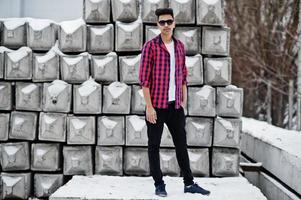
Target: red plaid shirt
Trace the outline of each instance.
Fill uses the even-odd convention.
[[[145,43],[143,47],[142,52],[140,63],[139,76],[139,81],[140,85],[146,87],[150,88],[150,92],[151,100],[153,107],[160,108],[168,108],[168,91],[169,87],[170,65],[170,56],[168,51],[163,42],[160,33],[158,36],[149,41]],[[181,103],[183,100],[183,95],[182,86],[187,84],[187,68],[185,64],[185,51],[184,44],[179,40],[173,37],[175,53],[175,80],[176,84],[175,103],[175,107],[176,109],[180,108]]]

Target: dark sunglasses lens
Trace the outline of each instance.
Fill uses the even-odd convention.
[[[173,20],[169,19],[171,20],[168,20],[166,21],[168,25],[171,25],[173,22]]]
[[[170,25],[174,22],[173,21],[172,19],[168,20],[160,20],[159,22],[160,26],[164,26],[167,22],[168,25]]]

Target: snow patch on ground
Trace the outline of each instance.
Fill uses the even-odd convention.
[[[51,195],[50,200],[60,199],[61,200],[69,198],[70,199],[75,197],[79,199],[121,199],[126,200],[133,199],[156,200],[154,199],[175,200],[196,200],[200,199],[223,200],[227,199],[236,200],[267,200],[265,196],[261,193],[259,189],[251,184],[243,177],[212,178],[195,178],[194,181],[198,182],[199,185],[211,191],[210,196],[205,196],[198,194],[192,194],[184,193],[183,182],[182,177],[176,177],[164,176],[164,180],[166,184],[166,189],[168,196],[164,198],[159,197],[154,194],[154,186],[152,177],[136,177],[95,175],[93,176],[75,176],[66,184],[58,189],[55,193]]]

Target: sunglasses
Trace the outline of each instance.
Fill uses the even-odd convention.
[[[166,20],[162,20],[158,21],[159,25],[161,26],[165,26],[166,22],[168,26],[169,25],[170,25],[175,21],[173,19],[170,19]]]

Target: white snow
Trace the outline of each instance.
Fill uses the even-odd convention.
[[[266,122],[260,121],[254,119],[242,117],[242,131],[252,135],[252,136],[261,140],[267,143],[277,147],[299,158],[301,158],[301,133],[300,131],[288,130],[271,125]]]
[[[223,62],[222,61],[214,60],[210,60],[209,59],[208,64],[214,68],[215,69],[219,69],[223,66]]]
[[[114,128],[117,124],[118,123],[114,121],[109,119],[109,118],[106,117],[101,120],[105,127],[109,129],[114,129]]]
[[[52,21],[51,20],[43,19],[30,19],[32,20],[28,20],[28,24],[33,30],[38,31],[42,30],[47,27],[51,25]]]
[[[145,120],[140,118],[139,116],[135,115],[132,116],[131,117],[130,115],[129,120],[132,126],[135,130],[136,131],[143,131],[141,130],[145,127],[146,123]]]
[[[22,47],[17,50],[13,51],[12,51],[7,54],[9,57],[11,61],[16,62],[20,61],[20,60],[28,55],[32,50],[28,47]]]
[[[74,65],[80,62],[83,58],[82,56],[79,56],[75,57],[63,57],[64,61],[69,65]]]
[[[104,0],[88,0],[93,3],[98,3]]]
[[[123,60],[127,65],[132,66],[137,65],[135,64],[139,63],[141,56],[141,54],[138,55],[134,57],[131,57],[123,59]]]
[[[97,89],[100,85],[99,83],[98,85],[98,83],[94,81],[94,79],[90,77],[88,80],[81,84],[81,85],[78,90],[81,97],[82,96],[88,96]]]
[[[219,123],[227,130],[231,130],[233,133],[234,129],[234,128],[231,122],[223,118],[219,117],[217,117]]]
[[[91,30],[92,31],[97,35],[102,35],[107,31],[112,28],[110,27],[112,26],[107,26],[103,27],[92,27]]]
[[[6,154],[7,153],[9,155],[14,155],[18,152],[20,148],[16,146],[4,146],[4,150]]]
[[[35,90],[38,86],[34,84],[29,84],[29,85],[21,89],[21,92],[25,94],[29,94]]]
[[[26,22],[26,20],[22,18],[18,18],[20,19],[13,19],[5,20],[3,24],[4,24],[4,25],[8,30],[12,30],[16,29],[16,28],[21,26],[25,24]]]
[[[0,46],[0,53],[9,52],[11,52],[14,51],[3,46]]]
[[[202,0],[207,4],[212,5],[212,4],[216,4],[219,0]]]
[[[196,64],[199,60],[199,58],[197,57],[191,57],[185,56],[185,65],[186,63],[187,67],[191,67],[195,66],[195,62]]]
[[[74,128],[78,130],[81,129],[86,126],[87,123],[85,121],[75,118],[76,119],[71,119],[71,122]]]
[[[224,88],[226,88],[231,90],[232,89],[237,89],[238,87],[234,85],[229,85]]]
[[[54,51],[51,50],[49,51],[44,55],[37,55],[36,58],[37,62],[40,63],[45,63],[57,55],[56,54]]]
[[[183,181],[182,177],[176,177],[164,176],[164,180],[166,184],[167,197],[159,197],[154,194],[154,190],[155,190],[152,177],[133,177],[127,176],[127,177],[96,175],[93,176],[75,176],[66,184],[58,189],[55,193],[50,196],[50,200],[54,200],[57,198],[66,199],[67,197],[71,198],[82,199],[118,199],[122,200],[137,199],[157,200],[161,199],[168,200],[195,200],[199,199],[218,200],[267,200],[258,188],[249,183],[244,177],[213,178],[195,178],[194,181],[198,182],[199,185],[211,191],[210,196],[205,196],[198,194],[183,193]]]
[[[96,58],[94,59],[97,66],[99,67],[103,67],[114,59],[113,57],[107,56],[109,57],[101,58]]]
[[[48,88],[48,91],[50,95],[54,96],[58,96],[58,94],[60,94],[68,85],[69,84],[61,80],[54,80]]]
[[[197,92],[196,91],[196,95],[201,96],[199,97],[207,98],[205,99],[209,98],[210,94],[211,94],[212,88],[211,86],[206,85],[204,86]]]
[[[44,120],[46,124],[51,124],[57,120],[57,118],[49,116],[50,115],[44,115]]]
[[[116,21],[116,25],[121,28],[127,32],[131,32],[135,30],[137,27],[142,26],[142,21],[143,20],[139,19],[135,21],[130,23],[125,23],[118,21]]]
[[[85,21],[81,18],[74,20],[64,21],[60,23],[61,28],[63,29],[66,34],[71,34],[75,32],[76,30],[82,26],[85,26]]]
[[[118,82],[116,81],[112,83],[108,86],[108,91],[110,92],[113,97],[113,98],[117,98],[124,92],[125,92],[128,86],[124,83]]]

